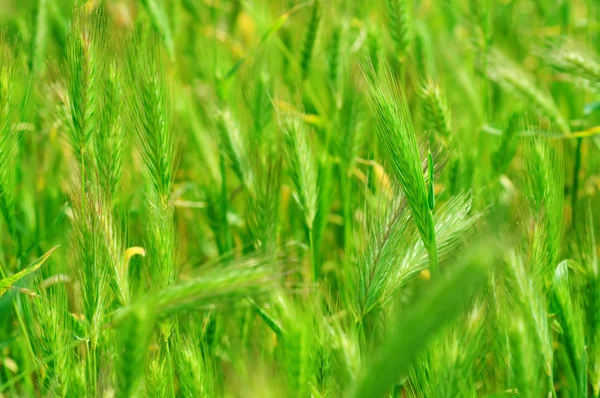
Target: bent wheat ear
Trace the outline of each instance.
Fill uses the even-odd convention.
[[[564,133],[570,133],[570,128],[568,122],[560,112],[552,97],[544,90],[538,86],[524,70],[499,50],[495,49],[489,52],[487,74],[489,78],[499,84],[506,90],[522,98],[530,103],[543,115],[548,118],[557,125],[560,131]]]
[[[581,45],[567,38],[562,38],[549,41],[542,47],[538,51],[545,63],[570,81],[582,87],[593,91],[600,92],[600,58],[597,54]]]
[[[196,311],[216,308],[220,306],[234,305],[238,303],[247,303],[244,299],[263,295],[272,289],[279,277],[273,266],[281,253],[275,254],[251,255],[224,266],[214,268],[197,277],[185,281],[181,281],[164,288],[155,293],[149,295],[145,301],[145,305],[159,317],[164,317],[189,311]]]
[[[388,67],[381,73],[379,78],[374,78],[373,70],[369,71],[362,70],[367,80],[368,100],[373,120],[378,137],[387,159],[390,163],[394,176],[398,182],[410,208],[415,223],[429,254],[431,271],[436,277],[439,273],[433,216],[418,149],[415,132],[406,100],[402,94],[398,94],[399,88]]]

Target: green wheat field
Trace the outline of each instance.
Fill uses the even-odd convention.
[[[600,277],[598,255],[600,228],[600,0],[0,0],[0,398],[17,397],[395,397],[600,397]]]

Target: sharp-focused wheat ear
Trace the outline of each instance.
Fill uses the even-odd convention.
[[[106,40],[106,21],[98,10],[89,15],[84,9],[77,8],[75,13],[68,39],[67,64],[67,83],[69,95],[70,113],[70,138],[75,152],[83,166],[86,152],[93,133],[100,127],[100,96],[105,85],[106,69],[104,60]]]
[[[418,149],[417,141],[409,110],[404,96],[399,90],[398,85],[390,70],[386,68],[380,73],[380,77],[374,77],[372,69],[362,71],[367,81],[368,101],[379,141],[396,178],[410,208],[412,216],[430,256],[430,264],[432,275],[437,276],[439,271],[433,214],[429,204],[428,194]]]
[[[128,48],[129,52],[126,64],[125,112],[129,128],[136,133],[144,165],[144,172],[149,185],[149,212],[152,216],[146,226],[150,239],[148,251],[152,269],[151,276],[153,284],[165,286],[173,282],[176,276],[174,243],[175,245],[175,234],[173,222],[173,207],[171,201],[171,194],[175,171],[175,143],[172,127],[171,93],[165,60],[157,38],[151,35],[148,40],[142,40],[141,36],[134,37]]]

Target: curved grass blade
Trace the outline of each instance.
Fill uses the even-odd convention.
[[[17,282],[23,278],[29,275],[41,267],[50,256],[59,246],[55,246],[42,256],[25,268],[17,273],[9,277],[0,280],[0,297]]]

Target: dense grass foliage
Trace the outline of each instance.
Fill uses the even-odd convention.
[[[600,276],[595,235],[600,223],[600,2],[591,0],[69,0],[0,0],[0,397],[477,397],[600,397]]]

